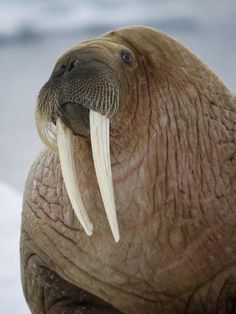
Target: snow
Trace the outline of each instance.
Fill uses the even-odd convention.
[[[25,302],[21,285],[20,274],[19,249],[20,228],[21,212],[22,195],[14,190],[9,186],[1,182],[0,183],[0,210],[1,214],[0,227],[0,259],[1,263],[0,272],[0,300],[1,308],[0,312],[3,314],[26,314],[30,313]]]

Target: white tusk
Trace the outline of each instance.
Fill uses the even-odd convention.
[[[67,192],[73,208],[78,219],[85,231],[87,235],[91,236],[93,231],[93,226],[90,220],[84,207],[80,192],[76,175],[76,169],[75,160],[73,154],[74,147],[73,146],[73,135],[69,128],[67,128],[61,120],[62,119],[57,119],[56,125],[57,127],[57,140],[59,155],[63,177]]]
[[[90,109],[90,130],[92,150],[95,169],[100,190],[109,224],[115,240],[117,243],[120,239],[115,205],[114,196],[114,192],[112,178],[110,158],[109,135],[109,118],[106,117]]]

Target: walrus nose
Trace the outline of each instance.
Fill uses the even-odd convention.
[[[72,130],[75,135],[79,135],[81,136],[88,137],[90,133],[89,130],[89,109],[88,109],[83,106],[82,105],[70,102],[68,102],[62,105],[61,104],[60,112],[60,116],[65,125]]]
[[[71,56],[67,58],[62,60],[62,62],[61,62],[55,67],[51,76],[51,78],[58,78],[64,75],[69,72],[70,72],[74,69],[78,62],[76,61],[78,61],[76,56]]]

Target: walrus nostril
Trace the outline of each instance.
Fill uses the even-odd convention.
[[[52,74],[53,79],[54,78],[58,78],[64,75],[68,72],[71,72],[74,68],[75,67],[77,62],[76,58],[70,58],[64,62],[57,65],[54,70]]]
[[[60,66],[56,66],[55,69],[54,69],[51,77],[56,78],[61,77],[66,71],[66,67],[64,64]]]
[[[77,60],[71,60],[68,66],[68,72],[69,72],[75,67],[76,61]]]

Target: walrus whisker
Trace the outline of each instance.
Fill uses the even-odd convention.
[[[37,129],[40,136],[43,142],[53,150],[57,150],[56,139],[56,129],[52,122],[57,116],[59,108],[59,106],[57,98],[57,93],[53,94],[48,91],[44,89],[43,88],[39,95],[37,104],[37,108],[35,116]]]

